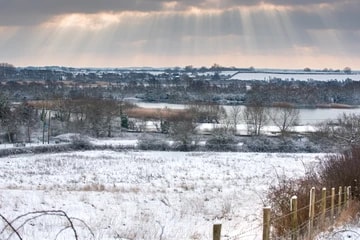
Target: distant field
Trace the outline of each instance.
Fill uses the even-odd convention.
[[[279,71],[277,72],[250,72],[246,73],[242,72],[235,74],[229,79],[232,80],[265,80],[265,81],[273,79],[290,80],[309,81],[313,80],[320,81],[331,81],[333,80],[344,81],[348,79],[352,79],[354,81],[360,81],[360,74],[357,72],[353,74],[335,73],[318,73],[320,72],[315,73],[293,72]]]

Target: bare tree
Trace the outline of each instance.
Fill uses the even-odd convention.
[[[236,135],[237,133],[237,126],[241,120],[242,105],[234,105],[232,106],[231,106],[229,115],[230,119],[230,122],[233,127],[234,134]]]
[[[276,127],[278,127],[282,136],[284,136],[288,134],[293,126],[294,126],[298,123],[300,111],[296,108],[290,104],[284,104],[280,106],[272,108],[269,111],[269,117]]]
[[[352,71],[350,67],[345,67],[343,71],[343,72],[347,74],[351,74]]]
[[[26,129],[26,137],[28,142],[30,143],[31,141],[31,134],[34,129],[35,126],[38,121],[36,112],[35,108],[31,105],[25,100],[16,108],[15,113],[20,124],[24,126]]]
[[[48,113],[50,114],[48,110],[47,110],[44,105],[41,110],[40,119],[42,123],[42,143],[45,144],[45,137],[46,129],[47,129],[49,133],[49,126],[47,124],[47,119]]]
[[[16,72],[16,68],[11,64],[7,63],[0,63],[0,81],[1,79],[5,79],[9,76],[10,76]]]
[[[0,121],[2,122],[6,119],[10,112],[10,104],[7,98],[7,97],[0,93]]]
[[[186,151],[190,150],[193,145],[192,143],[193,143],[195,136],[195,129],[196,127],[195,118],[192,111],[187,111],[182,115],[178,115],[171,118],[169,118],[169,133],[173,140],[180,146],[177,147],[181,150]]]
[[[63,128],[67,128],[65,127],[69,124],[71,117],[72,110],[71,103],[72,100],[68,99],[57,99],[53,101],[54,103],[54,108],[53,110],[55,111],[54,116],[54,118],[60,122],[62,127]]]
[[[105,121],[105,126],[107,130],[107,137],[112,137],[113,127],[115,124],[115,120],[117,117],[121,117],[121,111],[119,111],[120,107],[120,104],[115,100],[111,99],[107,99],[102,101],[104,119]]]
[[[323,137],[330,139],[334,141],[338,144],[346,148],[350,148],[351,146],[360,145],[360,115],[356,114],[344,114],[334,121],[329,121],[322,125],[319,131]]]
[[[196,103],[189,104],[187,108],[195,118],[196,122],[205,123],[219,123],[222,118],[226,115],[225,109],[220,105],[215,103],[203,102],[194,102]]]
[[[107,103],[102,100],[103,99],[91,98],[86,98],[84,102],[85,106],[85,127],[87,132],[96,137],[98,137],[105,136],[107,131],[110,130],[110,136],[111,134],[111,124],[109,128],[109,126],[110,122],[108,120],[110,119],[110,115],[108,115],[108,110],[109,110],[106,105]]]
[[[268,117],[268,108],[263,105],[263,104],[259,102],[255,102],[247,106],[243,113],[243,116],[245,121],[247,125],[248,133],[252,135],[256,135],[257,136],[261,134],[261,130],[266,123],[268,123],[269,118]]]
[[[17,121],[16,121],[14,112],[11,109],[10,103],[7,98],[7,97],[1,94],[0,95],[0,125],[5,129],[7,138],[10,143],[14,141],[16,137],[17,127]]]

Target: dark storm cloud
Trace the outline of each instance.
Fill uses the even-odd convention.
[[[192,7],[196,7],[202,9],[214,9],[226,11],[233,8],[239,8],[247,6],[256,6],[261,3],[271,4],[275,6],[285,6],[290,7],[287,11],[294,26],[298,26],[306,28],[325,28],[330,26],[333,28],[360,28],[360,13],[360,5],[358,0],[349,0],[345,1],[331,0],[216,0],[180,0],[176,1],[160,0],[60,0],[0,0],[0,26],[15,25],[22,26],[39,24],[54,16],[71,13],[85,13],[112,12],[132,11],[149,12],[155,11],[160,12],[164,10],[165,5],[173,2],[175,10],[184,11]],[[327,22],[323,22],[322,15],[330,15],[331,21]],[[317,7],[321,4],[328,6],[323,8]],[[226,18],[226,14],[221,15]],[[178,16],[174,15],[175,19]]]
[[[286,6],[291,6],[308,5],[327,4],[329,4],[339,2],[339,0],[263,0],[262,2],[275,5]],[[235,1],[237,0],[233,0]]]
[[[123,11],[157,11],[162,9],[162,4],[167,1],[163,0],[85,0],[13,0],[0,0],[0,24],[5,25],[20,25],[37,24],[53,16],[72,13],[94,13],[108,11],[112,11],[116,12]]]
[[[277,51],[290,48],[294,45],[301,46],[309,46],[313,44],[313,40],[309,34],[309,30],[336,29],[344,30],[360,28],[357,23],[360,22],[359,15],[357,14],[360,10],[357,4],[352,4],[348,11],[343,4],[340,8],[326,8],[326,12],[315,11],[305,8],[294,8],[290,10],[275,11],[270,14],[266,14],[266,10],[260,8],[252,11],[244,18],[241,12],[234,8],[224,10],[215,14],[204,14],[200,15],[190,14],[183,14],[183,12],[177,12],[170,14],[159,14],[155,19],[150,15],[140,18],[128,19],[117,24],[113,27],[111,35],[113,39],[121,39],[121,42],[129,42],[144,41],[148,43],[144,49],[151,49],[158,42],[162,42],[169,41],[172,51],[180,50],[180,48],[172,45],[179,43],[183,39],[189,38],[200,39],[205,42],[204,38],[229,36],[246,37],[259,52],[266,51]],[[159,5],[137,7],[137,10],[153,9],[152,11],[158,10],[162,8],[161,3],[167,1],[146,0]],[[134,2],[141,2],[132,0],[133,4],[120,4],[116,5],[114,0],[108,2],[124,10],[128,10],[135,9]],[[91,0],[87,0],[92,7],[88,6],[86,12],[90,13],[94,12],[98,3]],[[183,1],[184,7],[203,3],[203,0]],[[237,5],[234,3],[249,4],[255,1],[243,1],[229,0],[228,3],[232,2],[232,6]],[[238,42],[237,46],[241,48],[246,48],[246,40]],[[205,44],[197,43],[195,39],[196,47],[207,49]],[[26,39],[26,33],[33,35],[30,31],[26,31],[22,39]],[[58,9],[59,14],[69,7],[62,7],[62,10]],[[78,0],[74,6],[80,8]],[[22,0],[11,0],[19,3]],[[75,7],[73,13],[78,11]],[[298,1],[292,1],[294,5]],[[233,46],[237,44],[234,40]],[[279,5],[281,1],[276,1]],[[354,14],[346,14],[350,12]]]
[[[0,0],[0,52],[11,59],[21,58],[23,56],[37,56],[38,52],[46,47],[51,49],[49,56],[82,52],[95,54],[126,56],[130,57],[136,52],[152,55],[173,55],[205,56],[209,54],[233,53],[259,54],[270,54],[275,56],[279,53],[290,52],[296,49],[314,49],[320,54],[333,54],[334,50],[345,52],[349,55],[359,55],[360,29],[360,5],[357,0],[336,1],[331,0],[185,0],[177,2],[165,0]],[[107,27],[99,28],[95,32],[85,27],[80,30],[78,25],[57,29],[55,16],[71,13],[95,14],[101,12],[111,12],[115,14],[126,11],[130,12],[121,17],[121,21],[115,21]],[[1,26],[20,26],[15,34],[9,34],[5,30],[1,30]],[[45,27],[36,25],[50,20],[55,21]],[[201,10],[194,12],[187,12],[192,6]],[[132,11],[150,13],[135,15]],[[96,22],[97,15],[89,16]],[[275,8],[268,8],[267,4],[271,5]],[[339,39],[330,39],[337,35]],[[212,9],[217,11],[204,11]]]

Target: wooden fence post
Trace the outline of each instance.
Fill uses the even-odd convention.
[[[264,207],[263,210],[263,240],[270,240],[270,230],[271,222],[270,224],[271,216],[271,208],[269,207]]]
[[[309,213],[309,230],[308,228],[309,235],[309,239],[312,239],[312,232],[314,223],[315,209],[315,187],[312,187],[310,191],[310,196]]]
[[[342,188],[340,185],[338,195],[338,214],[342,213],[341,212],[342,198]]]
[[[293,196],[291,199],[291,210],[290,208],[291,214],[291,227],[292,225],[291,233],[292,231],[291,238],[293,240],[297,240],[298,238],[298,224],[297,211],[298,209],[297,196]]]
[[[326,188],[322,188],[321,205],[321,226],[324,227],[325,225],[326,208],[326,199],[327,201],[326,194],[326,190],[327,190]]]
[[[220,224],[214,224],[213,227],[213,240],[220,240],[221,238],[221,229],[222,225]]]
[[[352,199],[360,198],[359,197],[359,191],[357,179],[355,179],[353,180],[352,189]]]
[[[346,208],[348,203],[348,190],[347,192],[348,187],[346,185],[343,190],[344,192],[344,201],[343,208]]]
[[[350,198],[351,200],[351,186],[348,186],[347,189],[347,203],[346,208],[349,208]]]
[[[331,213],[330,218],[331,216],[331,222],[335,221],[334,220],[334,216],[335,204],[335,189],[334,186],[331,190]]]

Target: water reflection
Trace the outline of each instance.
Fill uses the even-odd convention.
[[[299,125],[314,125],[324,121],[338,118],[341,114],[360,114],[360,108],[343,109],[333,108],[316,108],[312,109],[300,109]],[[136,102],[139,107],[150,108],[156,108],[163,109],[161,108],[178,109],[184,109],[186,106],[182,104],[155,103],[154,103]],[[227,113],[231,113],[231,106],[223,105]],[[241,106],[242,110],[246,107],[245,106]]]

